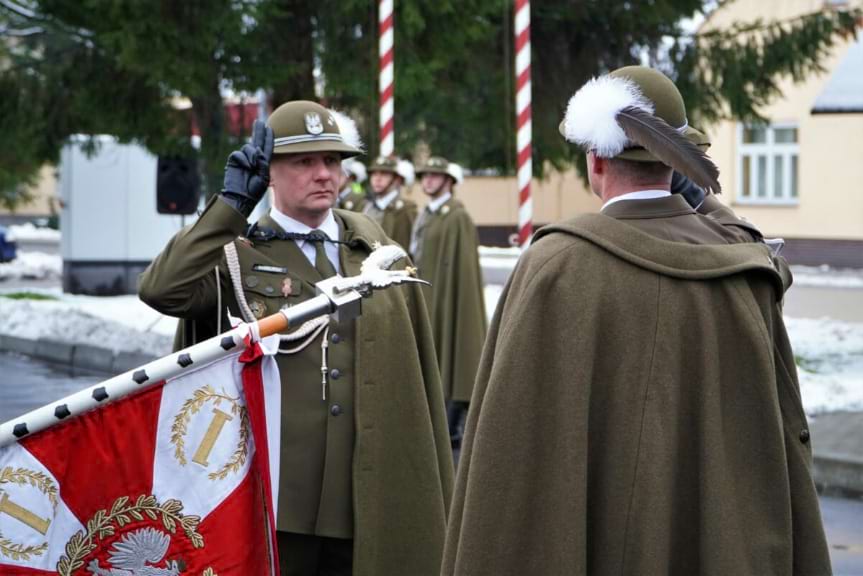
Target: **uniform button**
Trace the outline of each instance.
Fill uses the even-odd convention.
[[[800,441],[805,444],[809,442],[810,438],[810,433],[808,429],[804,429],[800,432],[799,437]]]
[[[246,285],[251,288],[253,288],[257,286],[259,282],[259,279],[255,276],[247,276],[246,279]]]
[[[339,369],[335,368],[330,371],[330,376],[333,380],[337,380],[341,377],[341,373]]]
[[[269,294],[270,294],[274,293],[275,289],[271,286],[266,286],[265,288],[265,292]]]
[[[333,417],[341,415],[343,411],[342,407],[338,404],[333,404],[330,408],[330,412]]]
[[[332,343],[337,344],[341,342],[342,341],[342,337],[337,333],[333,333],[331,337],[331,339]]]

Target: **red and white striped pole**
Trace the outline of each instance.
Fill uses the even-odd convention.
[[[380,156],[392,156],[394,149],[394,40],[393,17],[393,0],[379,0],[379,79],[380,113],[379,117],[380,127]]]
[[[518,242],[520,247],[527,248],[533,231],[532,222],[532,200],[531,196],[532,162],[531,84],[530,6],[530,0],[515,0],[515,24],[514,28],[515,40],[516,102],[517,126],[517,180],[519,193]]]

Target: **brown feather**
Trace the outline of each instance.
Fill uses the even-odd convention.
[[[699,186],[714,193],[721,193],[721,188],[718,181],[719,169],[702,150],[662,119],[636,107],[626,107],[617,114],[616,119],[629,139],[635,143],[642,146],[660,161],[680,173],[686,176]]]

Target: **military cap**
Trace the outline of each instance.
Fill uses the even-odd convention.
[[[317,103],[309,101],[293,101],[280,105],[270,116],[267,123],[274,131],[274,154],[282,154],[316,152],[337,152],[344,158],[354,157],[363,151],[347,142],[341,133],[338,121],[332,112]]]
[[[660,71],[642,66],[627,66],[589,81],[570,99],[565,116],[560,125],[560,132],[567,140],[578,144],[601,158],[617,158],[646,162],[661,162],[692,179],[702,188],[719,192],[718,169],[704,153],[709,145],[706,135],[689,125],[683,98],[674,83]]]
[[[426,173],[433,174],[442,174],[452,176],[448,171],[449,164],[450,164],[448,160],[439,156],[431,156],[425,163],[416,170],[416,175],[421,176]]]
[[[610,139],[626,138],[622,130],[617,130],[614,125],[602,126],[613,122],[613,113],[628,104],[649,109],[654,116],[660,118],[685,137],[703,149],[709,147],[709,140],[705,134],[689,125],[682,96],[672,81],[660,71],[645,66],[627,66],[590,81],[572,97],[566,115],[559,128],[562,135],[569,140],[588,145],[599,143],[601,148]],[[642,146],[627,141],[622,150],[611,156],[638,161],[657,161],[655,157]],[[600,156],[610,157],[600,152]]]
[[[378,156],[368,168],[368,173],[381,172],[394,174],[398,174],[397,170],[398,162],[397,158],[390,156]]]

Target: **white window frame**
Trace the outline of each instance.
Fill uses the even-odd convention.
[[[737,176],[736,203],[749,205],[792,206],[799,206],[800,188],[800,158],[799,151],[800,131],[798,123],[788,122],[784,123],[773,123],[765,125],[766,143],[743,143],[744,130],[749,126],[739,122],[737,126],[737,152],[736,156]],[[766,181],[767,197],[757,197],[757,182],[758,172],[756,165],[758,156],[766,156]],[[783,185],[779,195],[775,195],[774,178],[774,156],[784,157]],[[797,143],[774,143],[775,129],[792,128],[797,129]],[[743,156],[750,156],[750,179],[749,184],[750,196],[743,196],[744,184]],[[792,157],[797,157],[797,197],[792,196]]]

